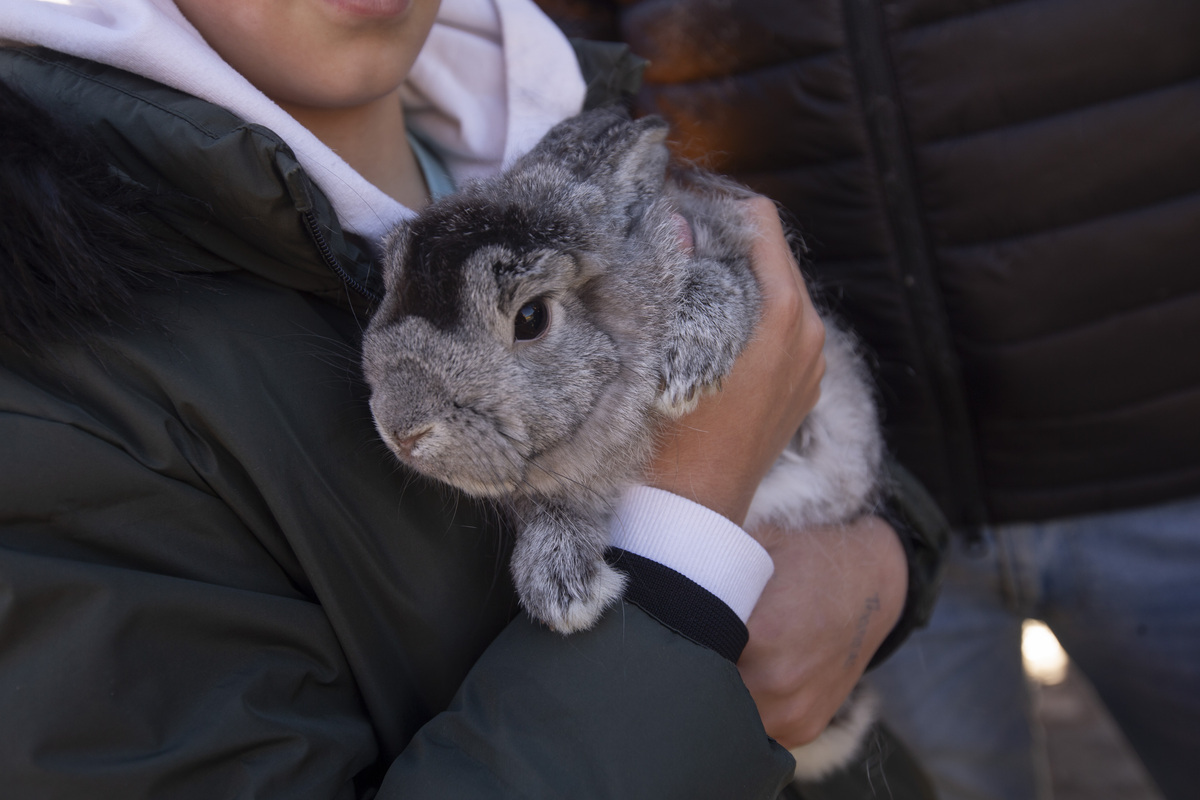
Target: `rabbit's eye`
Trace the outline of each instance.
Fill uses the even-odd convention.
[[[530,301],[523,305],[517,313],[514,322],[514,333],[516,341],[528,341],[540,337],[548,328],[550,316],[545,301],[539,298]]]

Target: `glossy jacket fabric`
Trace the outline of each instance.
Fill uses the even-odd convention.
[[[357,365],[359,339],[377,276],[363,244],[343,233],[328,204],[277,136],[211,105],[128,73],[40,50],[0,50],[0,79],[33,98],[67,129],[93,142],[118,180],[150,191],[154,207],[141,220],[173,269],[139,277],[123,314],[42,342],[0,342],[0,795],[25,798],[195,798],[774,797],[790,776],[791,757],[767,738],[734,664],[627,603],[615,608],[595,630],[564,639],[516,614],[502,529],[485,508],[403,472],[376,439]],[[37,190],[47,216],[62,212],[63,185],[48,182]],[[16,263],[7,265],[53,302],[59,297]],[[6,247],[25,232],[10,226],[1,230]],[[38,257],[53,241],[20,244]]]
[[[1163,501],[1200,492],[1200,52],[1200,5],[1186,0],[868,0],[642,1],[578,3],[547,0],[542,4],[573,33],[621,39],[650,61],[638,110],[660,112],[676,126],[679,150],[734,175],[784,204],[796,218],[811,250],[811,275],[829,302],[851,320],[876,356],[890,444],[957,523],[1040,519]]]

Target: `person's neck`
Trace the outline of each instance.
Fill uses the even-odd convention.
[[[331,109],[306,107],[280,103],[283,108],[346,161],[353,168],[384,192],[411,209],[419,209],[429,202],[428,190],[420,166],[406,136],[403,110],[397,94],[392,94],[361,106]]]

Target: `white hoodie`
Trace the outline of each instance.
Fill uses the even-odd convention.
[[[555,25],[529,0],[443,0],[436,21],[403,89],[407,125],[436,146],[455,181],[494,173],[535,144],[552,125],[580,110],[586,89],[572,48]],[[39,45],[142,75],[228,109],[246,121],[264,125],[288,143],[305,169],[329,198],[345,227],[373,241],[412,212],[377,188],[220,58],[170,0],[0,0],[0,40]],[[640,486],[627,495],[614,516],[612,544],[673,568],[719,597],[746,621],[774,568],[768,555],[750,536],[720,515],[675,495]]]
[[[406,121],[412,129],[436,144],[455,180],[490,173],[531,147],[553,124],[581,109],[585,88],[572,48],[551,21],[529,0],[444,0],[435,24],[405,86]],[[139,74],[229,109],[240,117],[273,130],[291,146],[303,166],[331,200],[344,226],[374,241],[410,212],[370,183],[223,60],[169,0],[5,0],[0,5],[0,38],[43,46]]]

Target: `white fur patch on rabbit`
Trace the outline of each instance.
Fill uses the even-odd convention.
[[[371,407],[379,433],[399,459],[416,471],[497,503],[509,513],[517,536],[511,567],[520,602],[531,615],[563,634],[589,628],[622,594],[625,578],[605,562],[610,510],[623,491],[641,478],[657,426],[690,410],[705,392],[717,390],[754,330],[761,300],[749,259],[753,231],[745,216],[746,188],[708,173],[670,169],[664,121],[653,117],[632,121],[611,111],[592,111],[564,121],[502,175],[467,185],[398,227],[385,242],[385,298],[365,333],[363,366],[372,390]],[[756,495],[747,524],[770,519],[796,526],[843,523],[869,510],[875,500],[882,450],[872,391],[851,337],[827,322],[822,398]]]

